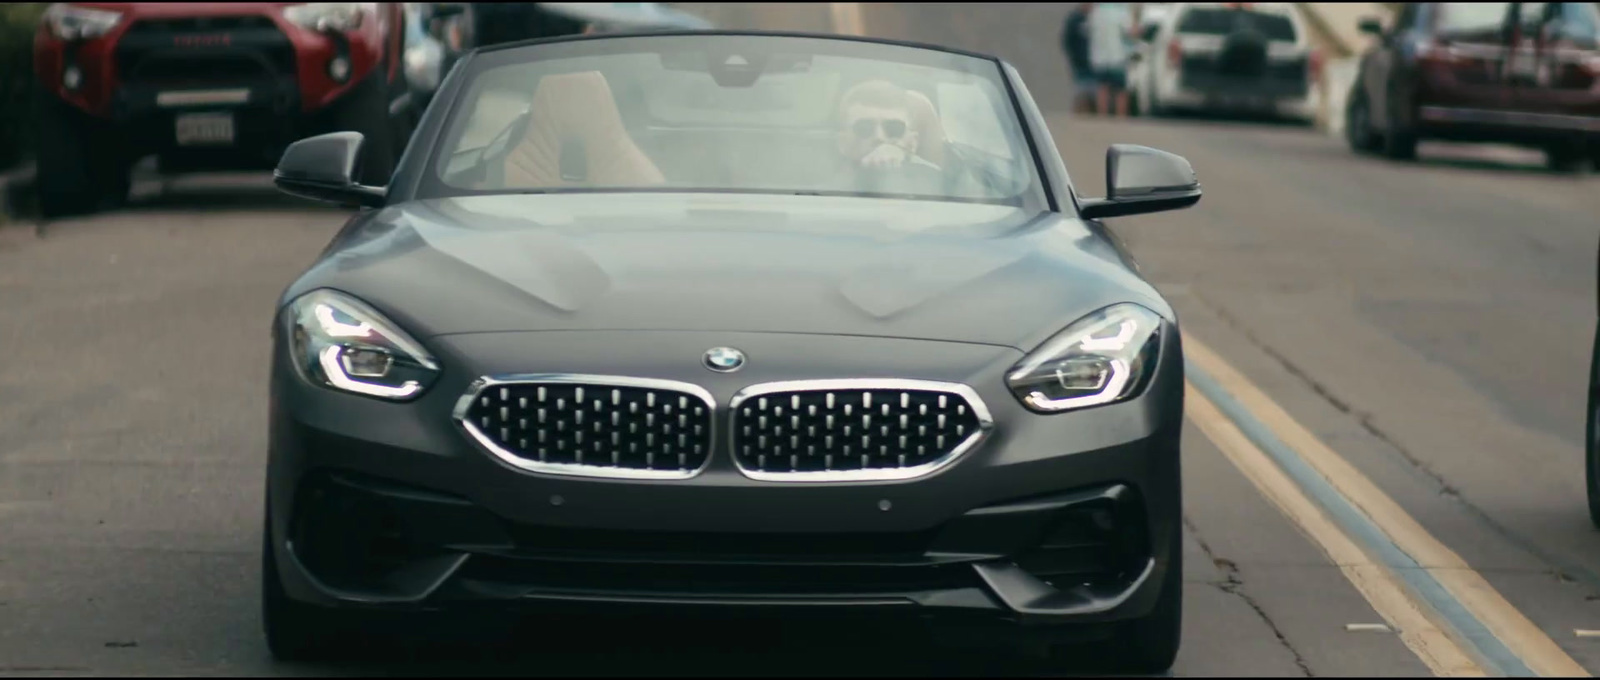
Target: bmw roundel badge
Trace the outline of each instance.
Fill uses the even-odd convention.
[[[727,373],[736,371],[744,366],[746,359],[744,353],[739,350],[729,347],[718,347],[708,350],[703,357],[703,364],[712,371]]]

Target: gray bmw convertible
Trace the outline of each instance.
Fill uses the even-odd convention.
[[[1086,654],[1126,672],[1162,672],[1179,650],[1182,589],[1180,451],[1185,368],[1176,318],[1100,220],[1194,206],[1202,192],[1186,160],[1148,147],[1115,145],[1105,155],[1106,197],[1077,196],[1040,112],[1014,68],[997,58],[925,45],[821,35],[707,31],[572,37],[488,47],[466,55],[444,81],[386,187],[357,185],[363,138],[348,132],[303,139],[285,151],[274,177],[282,191],[359,209],[318,259],[283,292],[274,323],[262,594],[268,646],[281,659],[307,658],[336,650],[366,619],[488,606],[538,614],[549,607],[876,614],[984,631],[1034,657],[1074,664]]]

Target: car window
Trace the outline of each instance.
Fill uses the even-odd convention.
[[[650,36],[569,42],[563,55],[547,55],[557,44],[485,52],[482,68],[470,69],[434,169],[445,193],[640,189],[912,196],[946,200],[1017,203],[1037,197],[1036,159],[996,61],[918,48],[826,39],[735,36]],[[902,159],[893,170],[863,169],[873,154]],[[484,166],[477,174],[462,170],[473,162]]]
[[[1510,3],[1485,2],[1487,3],[1443,3],[1439,10],[1437,29],[1441,34],[1479,34],[1499,31],[1505,23]]]
[[[1249,26],[1262,33],[1270,40],[1291,42],[1297,39],[1295,27],[1291,19],[1285,15],[1230,8],[1191,8],[1186,11],[1180,20],[1177,29],[1179,33],[1203,35],[1226,35],[1234,32],[1243,26]]]
[[[1581,43],[1591,47],[1600,41],[1600,10],[1594,3],[1562,3],[1560,18],[1554,30],[1563,38]]]

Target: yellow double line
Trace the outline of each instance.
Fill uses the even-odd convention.
[[[1589,673],[1510,603],[1457,554],[1435,538],[1361,472],[1308,431],[1250,381],[1192,336],[1184,335],[1183,345],[1191,376],[1186,396],[1188,417],[1263,494],[1314,541],[1404,642],[1437,676],[1535,675],[1543,677],[1589,677]],[[1336,495],[1315,499],[1307,487],[1324,484]],[[1225,414],[1213,398],[1230,400],[1237,413]],[[1266,428],[1252,437],[1244,429]],[[1361,534],[1374,526],[1382,535]],[[1291,477],[1298,468],[1301,479]]]

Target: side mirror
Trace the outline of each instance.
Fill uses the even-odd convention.
[[[1143,42],[1153,42],[1159,32],[1160,28],[1159,24],[1152,23],[1143,27],[1140,37]]]
[[[380,206],[386,195],[386,188],[361,185],[354,181],[356,165],[364,136],[355,132],[335,132],[312,137],[295,142],[286,149],[274,172],[274,184],[283,192],[299,197],[345,205],[353,204],[368,207]]]
[[[1361,32],[1376,36],[1380,36],[1384,33],[1380,20],[1373,18],[1367,17],[1359,20],[1357,29]]]
[[[1085,219],[1101,219],[1188,208],[1200,200],[1202,192],[1193,167],[1183,157],[1145,146],[1119,144],[1110,146],[1106,155],[1106,173],[1107,197],[1081,201],[1080,214]]]

